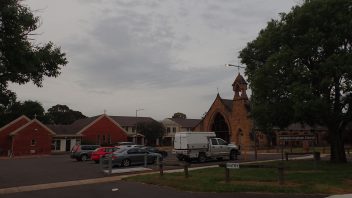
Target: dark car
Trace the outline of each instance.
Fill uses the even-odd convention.
[[[167,152],[154,147],[146,146],[148,147],[145,147],[143,148],[150,152],[154,153],[158,153],[162,155],[164,159],[166,156],[167,158],[168,153]]]
[[[100,147],[100,145],[80,145],[78,144],[74,146],[71,151],[70,157],[76,159],[78,161],[86,161],[90,159],[91,157],[92,152],[96,149]]]
[[[147,158],[147,162],[148,164],[152,164],[156,163],[157,159],[162,160],[162,155],[157,153],[154,153],[150,152],[143,148],[133,147],[135,148],[126,148],[120,149],[112,153],[112,165],[115,166],[127,167],[131,165],[144,164],[145,162],[145,155]],[[105,163],[107,163],[107,158],[105,158]]]

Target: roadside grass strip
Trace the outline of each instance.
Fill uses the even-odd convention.
[[[215,167],[205,169],[193,170],[189,171],[189,177],[185,178],[183,172],[173,173],[167,173],[162,176],[158,174],[141,175],[125,178],[123,180],[133,181],[163,186],[167,186],[188,191],[215,192],[263,192],[276,193],[329,194],[337,194],[352,193],[352,163],[342,164],[335,164],[325,161],[316,162],[311,160],[293,160],[284,162],[284,185],[278,184],[278,171],[274,168],[256,168],[246,167],[230,170],[230,181],[225,183],[225,168]],[[261,165],[276,166],[279,162],[267,162],[265,163],[260,163]]]

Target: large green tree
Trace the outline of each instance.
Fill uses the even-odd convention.
[[[28,101],[20,102],[18,101],[14,102],[7,106],[7,108],[0,115],[0,127],[7,124],[21,116],[24,115],[31,119],[35,118],[39,120],[44,123],[48,123],[48,118],[45,114],[45,110],[40,102],[36,101],[26,100]]]
[[[352,0],[306,0],[301,5],[293,7],[289,13],[281,14],[280,19],[269,21],[265,29],[261,30],[257,38],[249,43],[240,53],[241,62],[246,65],[246,73],[252,90],[253,114],[257,125],[267,128],[274,126],[284,127],[293,122],[299,122],[311,124],[319,124],[328,127],[331,147],[331,162],[346,162],[346,156],[344,150],[343,138],[347,124],[352,121],[352,9]]]
[[[60,73],[61,66],[64,66],[67,62],[65,54],[61,52],[60,48],[53,46],[55,45],[51,42],[44,44],[36,44],[34,40],[36,35],[34,31],[38,28],[39,22],[39,17],[34,16],[29,7],[23,5],[21,0],[1,0],[0,3],[0,110],[2,110],[13,101],[15,94],[8,89],[8,83],[14,83],[23,84],[31,81],[38,86],[42,86],[42,81],[45,76],[52,77],[57,77]]]
[[[187,118],[186,114],[179,112],[175,113],[174,114],[172,117],[173,118],[177,118],[186,119]]]
[[[165,133],[165,128],[162,123],[156,121],[153,121],[149,122],[141,122],[137,123],[137,128],[140,133],[144,135],[148,143],[149,144],[153,144],[156,140],[157,139],[162,137]]]
[[[51,123],[58,124],[70,124],[79,119],[86,118],[86,116],[81,113],[81,112],[70,109],[68,106],[64,105],[56,104],[58,105],[53,106],[47,110],[49,111],[46,114]]]

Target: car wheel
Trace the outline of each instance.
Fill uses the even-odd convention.
[[[88,160],[88,156],[86,155],[82,155],[81,158],[82,161],[87,161]]]
[[[121,164],[122,167],[127,167],[131,165],[131,161],[128,159],[124,159]]]
[[[99,163],[101,161],[97,160],[94,160],[95,163]]]
[[[206,162],[206,155],[204,153],[200,153],[198,156],[198,160],[201,164],[202,163]]]

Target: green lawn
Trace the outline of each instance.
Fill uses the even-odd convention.
[[[225,173],[224,168],[213,168],[190,171],[190,178],[185,178],[183,173],[166,173],[162,177],[158,174],[137,176],[128,178],[125,180],[172,187],[182,190],[191,191],[218,192],[263,192],[286,193],[304,193],[313,194],[317,193],[326,194],[352,193],[352,164],[334,164],[327,162],[320,162],[316,164],[314,161],[289,161],[285,163],[285,185],[279,185],[277,179],[278,178],[277,169],[269,168],[249,168],[231,169],[230,174],[231,182],[225,183]],[[276,165],[276,163],[270,163],[270,165]]]

